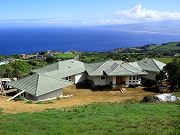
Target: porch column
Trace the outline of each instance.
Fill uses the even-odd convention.
[[[126,76],[126,83],[125,81],[126,87],[129,87],[129,76]]]
[[[113,82],[112,80],[113,87],[116,87],[116,76],[112,77]]]

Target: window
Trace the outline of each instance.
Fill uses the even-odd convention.
[[[137,79],[135,78],[137,77],[133,76],[133,80]]]
[[[73,77],[69,76],[65,78],[67,79],[65,80],[71,81],[73,79],[71,78]]]
[[[98,79],[102,80],[106,80],[106,77],[104,76],[102,76]]]
[[[72,77],[70,75],[68,80],[71,81],[72,79]]]
[[[130,76],[129,79],[130,80],[133,78]]]

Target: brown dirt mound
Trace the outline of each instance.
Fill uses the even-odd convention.
[[[156,93],[143,91],[143,89],[142,87],[132,88],[127,88],[127,89],[123,94],[119,91],[92,91],[88,89],[76,89],[76,88],[73,84],[72,86],[66,87],[64,93],[64,95],[72,95],[74,96],[66,99],[53,100],[52,102],[48,103],[40,103],[42,104],[35,103],[29,104],[25,101],[11,101],[7,102],[8,97],[4,97],[0,96],[0,108],[2,108],[4,113],[10,113],[29,112],[37,112],[42,111],[46,109],[60,108],[69,107],[87,104],[95,102],[123,102],[128,100],[138,101],[142,100],[144,96],[150,95],[154,95]]]

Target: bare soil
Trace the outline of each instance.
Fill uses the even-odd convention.
[[[151,92],[147,92],[143,90],[143,87],[129,88],[126,89],[123,94],[119,91],[92,91],[88,89],[75,89],[77,88],[73,85],[65,88],[64,93],[64,95],[73,95],[72,97],[64,99],[57,99],[50,102],[42,103],[41,104],[37,103],[27,103],[27,101],[12,101],[14,100],[7,102],[6,100],[10,97],[6,97],[0,96],[0,108],[2,108],[4,113],[11,113],[30,112],[39,112],[47,109],[60,108],[76,106],[81,105],[88,104],[96,102],[117,102],[134,101],[138,101],[142,100],[144,96],[150,95],[154,95],[156,93]]]

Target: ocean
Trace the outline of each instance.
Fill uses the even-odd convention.
[[[31,27],[27,28],[0,28],[0,54],[3,55],[19,54],[26,53],[38,52],[48,50],[69,51],[67,50],[88,51],[107,51],[123,47],[130,47],[139,46],[147,44],[154,44],[152,43],[159,44],[174,41],[180,41],[180,34],[167,34],[161,33],[143,32],[120,30],[108,29],[104,28],[88,27],[77,28],[46,27]]]

